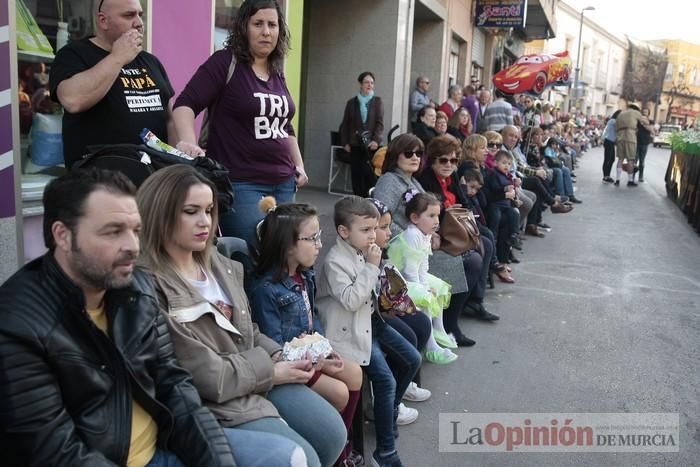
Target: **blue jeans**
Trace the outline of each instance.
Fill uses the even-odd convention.
[[[322,397],[304,385],[298,384],[285,384],[274,387],[267,395],[267,399],[277,408],[280,415],[293,431],[299,434],[314,449],[321,466],[332,466],[345,446],[347,439],[347,433],[342,419],[338,411]],[[302,447],[306,449],[302,443],[298,442]],[[309,459],[310,466],[313,460]]]
[[[495,203],[488,204],[486,215],[489,229],[491,230],[495,239],[496,256],[501,263],[507,262],[510,257],[510,239],[519,231],[520,219],[518,210],[512,207],[508,207],[500,206]]]
[[[293,202],[295,197],[296,189],[295,177],[291,177],[287,180],[276,185],[247,182],[231,182],[234,198],[233,206],[230,212],[220,213],[219,225],[224,236],[243,238],[249,245],[257,246],[256,226],[266,215],[258,208],[258,202],[265,196],[273,196],[278,204]]]
[[[564,196],[571,196],[574,194],[573,187],[570,170],[569,171],[568,167],[563,166],[560,168],[553,168],[554,177],[553,182],[555,187],[555,191],[557,195]]]
[[[257,432],[234,428],[223,428],[230,445],[237,465],[249,467],[266,467],[270,466],[281,467],[297,466],[304,465],[304,456],[299,452],[294,452],[300,448],[295,442],[285,437],[270,432]],[[158,449],[147,467],[180,467],[185,465],[171,452]],[[294,463],[291,462],[294,455]]]
[[[147,465],[146,467],[185,467],[183,463],[178,459],[176,455],[171,452],[157,449],[153,457]]]
[[[642,179],[644,178],[644,174],[645,160],[647,154],[648,148],[648,144],[641,144],[637,143],[637,153],[636,155],[638,167],[639,178]]]
[[[369,365],[365,369],[372,386],[374,398],[374,412],[377,450],[382,453],[395,450],[394,422],[398,413],[398,407],[402,397],[420,366],[421,362],[421,356],[414,346],[403,337],[393,328],[379,319],[373,319],[374,334]]]

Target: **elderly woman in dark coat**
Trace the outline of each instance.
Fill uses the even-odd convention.
[[[460,205],[465,206],[469,203],[465,195],[460,188],[456,174],[461,146],[460,142],[450,135],[445,135],[434,138],[428,146],[426,153],[428,164],[417,178],[425,190],[433,193],[441,200],[442,209]],[[466,298],[469,311],[476,314],[497,318],[486,310],[483,304],[485,289],[494,250],[493,239],[482,235],[483,251],[477,250],[470,250],[463,255],[462,259],[469,290]],[[444,319],[446,331],[454,334],[457,339],[462,334],[458,326],[458,315],[453,316],[445,312]]]
[[[369,191],[374,185],[376,178],[370,164],[370,157],[382,142],[384,128],[383,119],[384,108],[381,98],[374,95],[374,75],[368,71],[359,74],[360,92],[346,103],[343,119],[340,128],[340,141],[346,151],[351,154],[351,175],[353,191],[356,196],[367,197]]]
[[[405,214],[405,207],[406,203],[403,196],[407,191],[414,189],[421,193],[426,191],[415,177],[419,170],[424,147],[420,139],[412,134],[403,134],[393,139],[389,146],[382,170],[383,174],[378,180],[372,196],[387,205],[392,213],[392,234],[398,234],[408,226],[409,222]],[[452,256],[442,251],[435,251],[430,258],[429,270],[432,274],[451,284],[453,293],[450,305],[445,314],[460,313],[464,307],[467,297],[468,286],[461,256]],[[434,243],[434,249],[439,243],[439,236]]]

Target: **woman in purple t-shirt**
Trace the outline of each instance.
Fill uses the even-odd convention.
[[[227,167],[234,192],[234,205],[231,212],[221,214],[220,226],[224,235],[242,238],[252,245],[256,245],[255,226],[263,217],[257,206],[258,201],[265,195],[274,196],[278,203],[293,202],[296,189],[308,182],[297,140],[291,124],[295,108],[282,72],[282,62],[289,48],[289,33],[277,0],[246,0],[240,8],[231,28],[225,49],[214,53],[196,72],[175,102],[173,116],[179,140],[177,148],[193,156],[202,156],[206,153],[197,143],[195,131],[195,116],[216,102],[216,110],[210,122],[206,154]],[[233,59],[235,66],[228,82],[227,77]]]

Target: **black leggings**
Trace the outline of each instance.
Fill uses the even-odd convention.
[[[605,139],[603,144],[604,148],[604,152],[603,173],[604,177],[609,177],[615,160],[615,143],[606,139]]]
[[[351,146],[351,156],[350,160],[351,170],[351,177],[353,192],[357,197],[369,197],[369,191],[376,183],[376,177],[370,165],[370,157],[367,149],[361,146]]]

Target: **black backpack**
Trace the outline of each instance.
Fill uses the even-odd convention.
[[[185,164],[191,166],[208,179],[216,186],[218,193],[217,203],[219,212],[223,213],[231,209],[233,204],[233,193],[228,176],[229,170],[213,159],[206,157],[197,157],[191,160],[176,156],[150,148],[144,145],[130,144],[115,144],[88,147],[89,153],[73,165],[72,170],[94,167],[110,170],[117,170],[123,173],[138,187],[156,170],[175,164]]]

